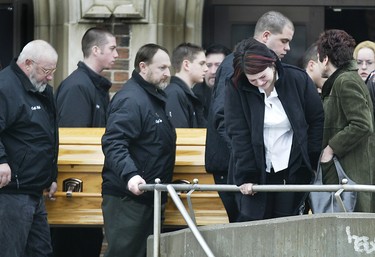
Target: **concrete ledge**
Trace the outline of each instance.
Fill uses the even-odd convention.
[[[198,228],[210,248],[216,257],[241,257],[245,256],[262,257],[342,257],[375,256],[375,214],[369,213],[338,213],[336,214],[325,214],[307,215],[250,222],[205,226]],[[160,257],[174,256],[183,257],[202,257],[206,256],[190,229],[185,229],[177,231],[161,234]],[[148,246],[147,257],[153,257],[153,237],[148,238]]]

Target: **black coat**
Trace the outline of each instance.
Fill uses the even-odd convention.
[[[228,165],[230,157],[230,142],[225,130],[224,117],[225,86],[225,82],[233,73],[233,54],[229,54],[223,61],[216,72],[215,86],[212,90],[211,102],[207,120],[207,129],[205,149],[205,168],[208,173],[212,173],[216,175],[227,175],[228,171]]]
[[[205,82],[201,82],[203,83],[196,84],[192,89],[192,90],[195,95],[200,101],[203,107],[203,113],[204,117],[207,121],[208,117],[208,115],[211,102],[212,90]]]
[[[134,200],[147,204],[152,204],[153,200],[153,192],[147,192],[139,196],[133,195],[127,188],[127,184],[130,178],[136,175],[140,175],[147,183],[154,184],[156,178],[160,178],[162,183],[171,183],[175,161],[176,139],[176,133],[165,112],[165,104],[166,98],[163,91],[157,90],[155,86],[145,81],[138,73],[134,71],[131,79],[126,82],[121,90],[114,96],[109,105],[108,120],[105,133],[102,138],[102,146],[105,157],[105,161],[102,174],[103,179],[102,188],[102,193],[122,197],[126,195],[132,196]],[[166,201],[165,195],[162,201]]]
[[[7,186],[0,189],[0,193],[9,193],[41,195],[43,190],[49,187],[57,178],[58,133],[56,118],[56,113],[52,87],[48,85],[42,93],[37,92],[35,88],[31,83],[29,79],[13,60],[11,64],[0,72],[0,163],[8,163],[11,169],[11,181]]]
[[[293,140],[288,170],[287,184],[295,184],[310,183],[315,168],[321,151],[324,118],[321,100],[312,81],[305,72],[296,67],[277,62],[277,71],[279,77],[275,84],[278,95],[291,124],[293,131]],[[235,184],[240,185],[246,183],[267,184],[266,175],[265,152],[263,134],[265,105],[264,100],[264,94],[260,93],[259,89],[249,83],[244,74],[239,81],[236,88],[230,79],[226,88],[225,111],[225,125],[231,142],[233,158],[233,165],[230,166]],[[258,193],[249,200],[253,201],[254,212],[262,213],[264,211],[265,193]],[[301,174],[297,172],[303,167],[305,173]],[[303,199],[299,198],[296,205]]]
[[[170,82],[170,84],[166,87],[165,92],[167,96],[166,112],[175,128],[202,128],[206,127],[206,120],[203,114],[203,106],[199,99],[195,95],[185,82],[178,77],[172,76]]]
[[[58,123],[60,127],[105,127],[106,123],[106,114],[109,102],[109,90],[111,86],[111,82],[102,76],[93,71],[82,62],[77,63],[78,68],[67,77],[60,85],[56,93],[56,102],[58,113]]]

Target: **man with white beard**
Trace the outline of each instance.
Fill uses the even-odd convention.
[[[48,43],[42,40],[35,40],[30,42],[24,47],[17,60],[13,60],[8,67],[4,68],[0,73],[0,222],[0,250],[1,256],[31,256],[38,257],[51,256],[52,250],[50,239],[50,233],[43,196],[43,191],[47,189],[49,198],[56,192],[58,139],[56,116],[52,87],[47,83],[53,79],[58,57],[54,48]]]

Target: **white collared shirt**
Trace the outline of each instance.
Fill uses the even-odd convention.
[[[270,172],[272,166],[275,172],[286,169],[288,166],[292,144],[293,138],[293,132],[291,125],[279,98],[275,87],[268,97],[266,95],[263,89],[259,88],[259,91],[265,95],[264,133],[265,156],[266,162],[266,171]]]

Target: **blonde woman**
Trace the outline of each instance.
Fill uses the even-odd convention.
[[[353,53],[353,56],[357,63],[358,67],[358,73],[365,82],[367,78],[371,72],[375,70],[375,43],[371,41],[363,41],[356,46]]]

